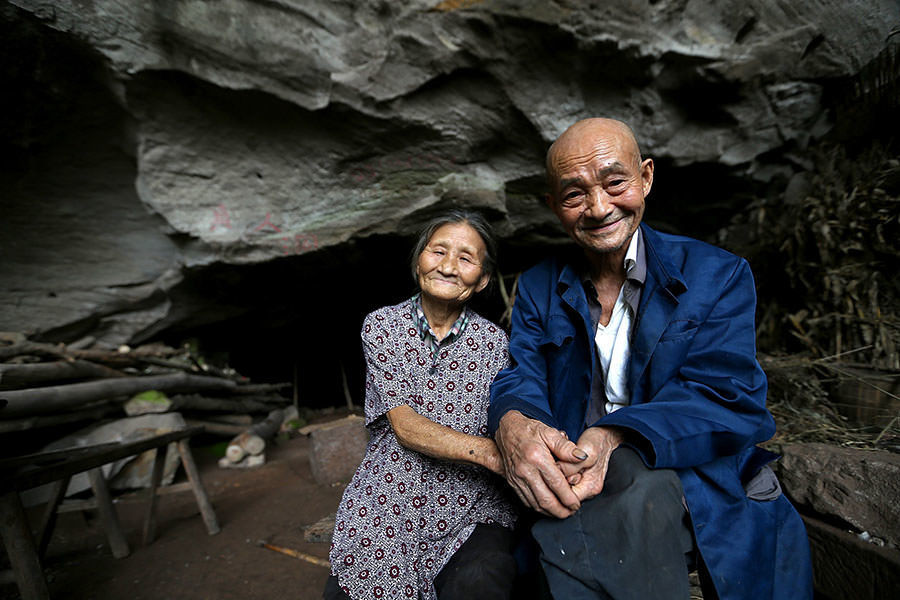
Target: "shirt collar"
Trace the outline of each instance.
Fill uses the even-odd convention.
[[[647,269],[646,250],[641,230],[639,227],[633,235],[629,243],[623,263],[626,275],[626,279],[638,284],[643,285],[646,280]],[[588,266],[586,259],[581,259],[581,266],[579,270],[582,283],[588,283],[591,281]]]
[[[428,322],[421,305],[421,293],[417,293],[413,298],[411,315],[420,338],[428,343],[430,351],[434,353],[439,347],[456,339],[463,334],[470,320],[470,315],[467,307],[465,304],[458,318],[450,329],[448,333],[442,340],[438,341],[435,333]]]
[[[623,263],[626,274],[626,279],[623,292],[623,298],[636,314],[640,297],[640,292],[646,280],[647,270],[646,250],[641,229],[637,228],[629,243]],[[581,280],[584,287],[589,304],[597,304],[595,289],[591,280],[586,261],[586,258],[581,271]]]
[[[641,229],[637,228],[629,244],[624,261],[624,265],[626,273],[626,278],[641,284],[645,284],[647,268],[646,252]]]

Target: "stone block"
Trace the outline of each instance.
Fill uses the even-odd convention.
[[[321,484],[331,484],[349,481],[362,459],[369,437],[362,417],[351,415],[351,416],[325,424],[312,430],[310,434],[311,447],[310,454],[310,465],[315,480]]]
[[[896,546],[900,544],[900,478],[900,456],[889,452],[845,448],[819,443],[785,445],[782,449],[783,457],[779,462],[779,477],[788,496],[800,507],[810,509],[816,513],[836,517],[859,529]]]

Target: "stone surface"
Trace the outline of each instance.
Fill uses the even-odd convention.
[[[781,448],[783,457],[778,464],[778,473],[785,491],[794,502],[802,508],[832,518],[837,518],[896,547],[900,544],[900,455],[882,451],[859,450],[822,444],[791,444]]]
[[[311,543],[331,543],[335,522],[335,512],[321,519],[315,523],[304,528],[304,540]]]
[[[900,551],[882,547],[860,540],[858,536],[816,520],[803,517],[810,540],[816,596],[830,599],[879,600],[895,600],[900,589]]]
[[[364,425],[364,418],[356,416],[349,416],[313,430],[310,434],[310,466],[315,480],[320,484],[334,484],[349,481],[363,458],[368,440],[368,432]]]
[[[0,330],[20,330],[67,342],[88,335],[107,347],[143,340],[176,328],[195,328],[242,317],[249,301],[236,292],[240,265],[291,264],[307,275],[317,266],[357,261],[370,268],[373,254],[357,250],[369,240],[398,235],[405,238],[434,211],[450,205],[483,208],[508,244],[519,247],[562,239],[541,199],[541,163],[546,144],[577,118],[600,114],[622,118],[634,125],[645,152],[657,158],[659,172],[647,219],[696,235],[711,233],[752,185],[784,185],[803,166],[802,152],[810,138],[828,131],[826,87],[855,73],[882,50],[900,15],[896,1],[728,0],[712,3],[693,0],[613,1],[595,5],[567,1],[420,0],[399,4],[384,1],[158,0],[150,3],[109,0],[11,0],[0,7],[0,44],[8,77],[0,185],[4,213],[0,223]],[[699,171],[709,183],[704,191],[691,184]],[[509,271],[524,267],[510,252]]]

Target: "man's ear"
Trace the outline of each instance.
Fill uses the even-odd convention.
[[[641,164],[641,175],[643,192],[644,198],[648,195],[652,187],[654,172],[654,161],[650,158],[646,158]]]
[[[551,210],[555,210],[555,206],[552,195],[549,193],[545,193],[544,195],[544,199],[545,203]]]

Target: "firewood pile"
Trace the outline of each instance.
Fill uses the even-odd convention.
[[[229,445],[228,460],[237,465],[249,457],[260,455],[267,439],[277,433],[285,418],[285,409],[291,402],[284,396],[291,384],[255,384],[231,369],[209,365],[187,348],[178,349],[159,344],[150,344],[132,348],[124,346],[114,350],[90,349],[31,341],[21,334],[0,332],[0,437],[19,432],[53,431],[54,437],[96,421],[152,413],[180,412],[187,425],[203,424],[208,433],[233,438]]]
[[[853,154],[840,145],[825,143],[807,149],[810,170],[796,192],[756,199],[719,234],[719,244],[749,259],[756,277],[759,299],[757,342],[769,380],[769,404],[784,442],[820,442],[900,452],[900,280],[896,275],[900,252],[900,159],[894,146],[877,142]]]

